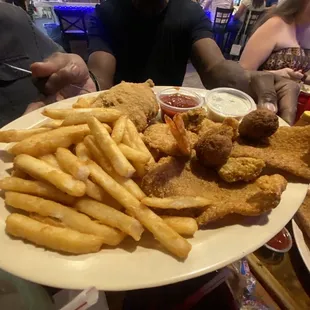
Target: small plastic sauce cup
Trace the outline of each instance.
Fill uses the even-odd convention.
[[[265,247],[268,248],[268,249],[278,253],[285,253],[289,251],[291,249],[293,241],[292,242],[292,237],[288,230],[285,228],[283,228],[279,233],[265,244]]]
[[[256,105],[254,101],[250,96],[243,92],[232,88],[217,88],[208,92],[205,97],[205,103],[204,107],[207,111],[210,119],[216,122],[222,122],[225,118],[230,117],[235,118],[239,120],[246,115],[252,111],[256,110]]]
[[[167,88],[157,93],[156,97],[159,104],[161,108],[161,114],[163,121],[165,114],[172,118],[175,114],[180,113],[186,112],[190,110],[202,107],[204,100],[201,96],[194,92],[183,88],[175,87],[170,87],[172,88]],[[181,106],[173,106],[174,102],[177,103],[182,103],[182,99],[184,102],[184,106],[180,107]],[[185,106],[187,102],[191,102],[191,105]]]

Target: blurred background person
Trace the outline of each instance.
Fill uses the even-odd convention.
[[[266,8],[266,1],[264,0],[242,0],[239,7],[237,11],[234,15],[234,20],[237,20],[241,22],[246,22],[245,19],[246,14],[247,10],[254,11],[252,10],[259,11],[264,11]]]
[[[22,115],[26,110],[28,105],[37,100],[40,94],[38,90],[34,85],[30,74],[14,70],[6,65],[5,63],[29,70],[32,63],[38,61],[42,61],[47,57],[58,51],[62,50],[60,47],[36,28],[25,11],[18,7],[10,4],[0,2],[0,72],[0,109],[1,113],[0,120],[0,127]],[[34,108],[40,107],[40,104],[34,104],[29,107],[28,111]]]
[[[253,34],[246,45],[240,60],[240,64],[247,70],[267,70],[282,77],[288,78],[294,80],[303,80],[305,83],[310,84],[310,77],[304,74],[310,70],[310,0],[287,0],[271,10],[259,21]]]

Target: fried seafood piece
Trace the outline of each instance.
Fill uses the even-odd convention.
[[[276,132],[279,127],[279,122],[278,118],[276,114],[266,109],[257,109],[259,110],[253,111],[244,117],[239,126],[239,133],[241,137],[246,139],[253,140],[258,140],[270,137],[272,135]]]
[[[227,135],[231,136],[234,141],[238,135],[238,129],[239,123],[236,119],[232,118],[227,118],[221,123],[216,123],[208,119],[207,111],[203,108],[196,108],[198,109],[193,109],[183,113],[181,115],[183,119],[184,123],[186,129],[201,135],[208,131],[210,133],[218,133],[222,135]]]
[[[240,139],[234,142],[231,157],[249,157],[261,159],[265,162],[267,167],[279,169],[290,173],[296,176],[301,177],[307,180],[310,180],[310,126],[298,126],[294,127],[280,127],[267,141],[252,143],[248,146],[248,141]]]
[[[183,119],[179,113],[175,114],[172,120],[168,115],[164,115],[164,118],[167,125],[168,125],[171,132],[177,142],[179,148],[181,152],[184,156],[190,156],[191,154],[191,149],[192,151],[190,140],[188,136],[187,131],[185,128]]]
[[[195,147],[197,157],[200,162],[203,166],[210,167],[217,167],[222,165],[226,163],[231,152],[232,148],[232,141],[230,137],[225,135],[217,134],[210,134],[206,131],[199,139]]]
[[[234,158],[230,157],[224,165],[219,168],[218,173],[221,178],[225,181],[230,183],[240,181],[244,181],[248,182],[255,179],[260,175],[262,171],[265,166],[264,160],[247,157]]]
[[[181,156],[183,155],[180,150],[177,142],[170,130],[168,124],[158,123],[150,126],[144,131],[143,139],[148,148],[153,152],[154,151],[158,153],[164,153],[165,155],[176,156]],[[187,136],[190,142],[190,143],[192,149],[196,143],[198,139],[197,134],[187,131]]]
[[[188,111],[181,114],[182,117],[184,122],[185,128],[190,131],[197,133],[199,133],[201,126],[205,119],[206,121],[207,119],[207,113],[205,109],[203,108],[198,108],[189,110]]]
[[[201,208],[201,213],[197,215],[197,210],[193,211],[192,215],[196,217],[198,224],[202,226],[221,218],[229,214],[236,213],[249,216],[256,216],[264,213],[278,205],[280,201],[282,192],[286,189],[287,181],[280,175],[263,176],[251,183],[227,183],[220,178],[215,170],[205,168],[196,160],[187,161],[182,158],[165,157],[161,159],[157,164],[153,165],[144,177],[142,181],[142,188],[146,195],[158,197],[162,198],[181,195],[186,196],[203,196],[211,201],[211,205],[205,208]]]
[[[128,115],[129,117],[134,123],[139,131],[142,131],[146,128],[149,121],[156,117],[159,110],[158,104],[154,93],[152,89],[154,85],[153,80],[148,80],[144,83],[131,83],[123,82],[113,87],[109,90],[100,94],[98,100],[101,101],[104,107],[114,107]]]

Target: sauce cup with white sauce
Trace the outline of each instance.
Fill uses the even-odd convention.
[[[205,98],[205,103],[204,107],[207,111],[210,119],[217,122],[222,122],[225,118],[230,117],[240,119],[252,111],[256,110],[256,105],[254,101],[250,96],[243,92],[232,88],[217,88],[208,92]]]

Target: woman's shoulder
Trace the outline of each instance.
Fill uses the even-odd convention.
[[[290,25],[283,20],[283,19],[278,16],[274,16],[270,18],[263,24],[259,28],[270,31],[274,33],[275,32],[279,33],[281,30],[281,32],[286,29],[292,26]]]
[[[269,26],[270,27],[275,27],[280,28],[285,27],[289,27],[289,24],[284,21],[281,17],[277,16],[275,16],[271,17],[271,18],[267,20],[265,24]]]

